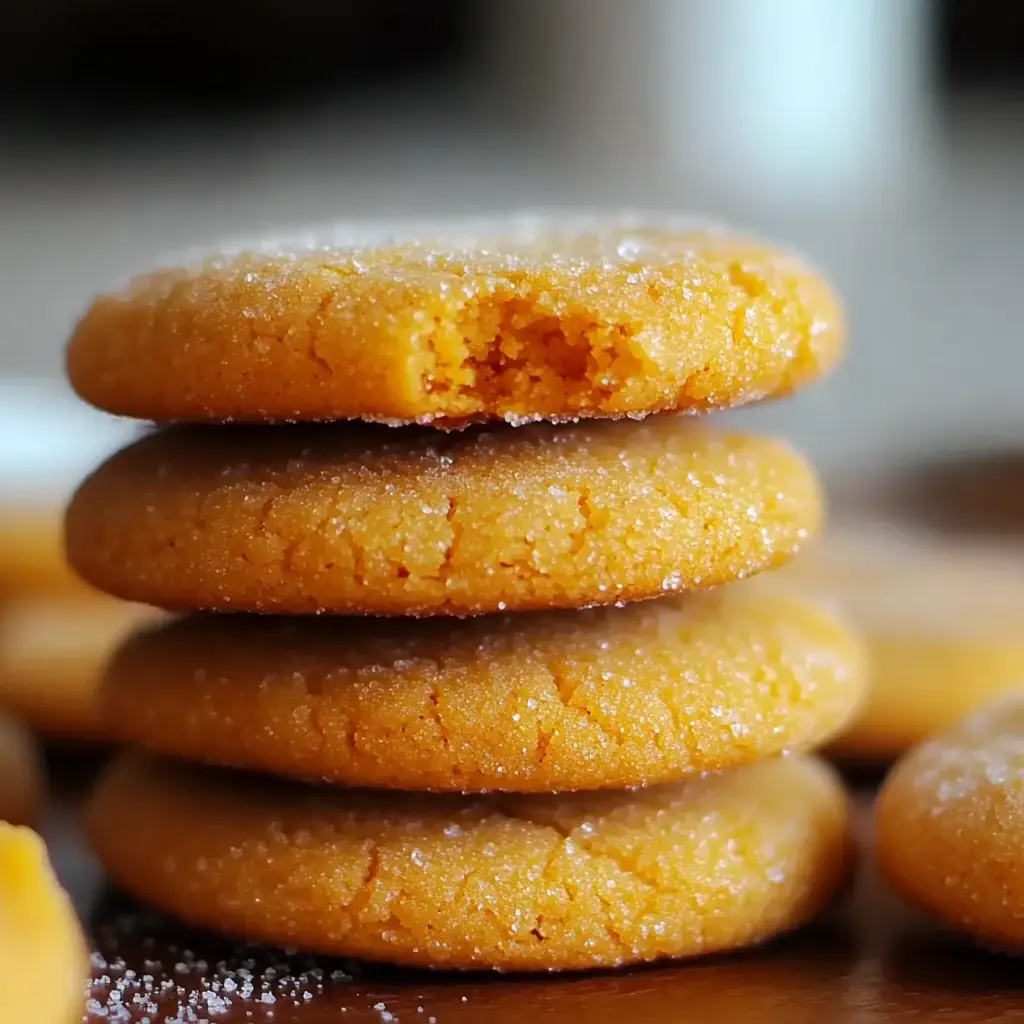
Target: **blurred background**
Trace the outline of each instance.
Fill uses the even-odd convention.
[[[1024,437],[1020,298],[1024,251],[1024,5],[1012,0],[436,0],[426,5],[384,0],[5,0],[0,6],[5,57],[0,73],[0,377],[58,379],[68,327],[90,294],[158,261],[162,252],[324,219],[501,208],[525,204],[633,205],[709,212],[804,250],[830,274],[848,301],[852,334],[851,356],[840,375],[793,401],[742,415],[791,435],[837,480],[868,467],[898,467],[935,453],[998,449]]]

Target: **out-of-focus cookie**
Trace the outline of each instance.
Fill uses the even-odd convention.
[[[11,601],[46,596],[71,597],[87,593],[87,588],[69,568],[63,554],[61,534],[61,515],[54,507],[0,507],[0,608]]]
[[[770,438],[712,433],[669,416],[643,422],[609,421],[557,426],[545,424],[443,435],[420,428],[360,427],[178,428],[151,435],[108,460],[79,488],[66,515],[69,560],[89,582],[117,597],[173,608],[308,614],[321,611],[381,615],[459,615],[606,604],[719,585],[783,563],[818,529],[822,502],[814,472],[785,444]]]
[[[906,531],[854,527],[831,532],[785,569],[785,577],[819,596],[833,599],[866,638],[871,665],[871,685],[861,713],[834,745],[835,753],[856,760],[888,761],[997,696],[1024,686],[1024,553],[1005,548],[922,538]]]
[[[624,787],[674,781],[705,771],[725,769],[778,753],[820,745],[843,727],[857,709],[867,680],[860,642],[837,619],[786,593],[768,594],[740,586],[615,608],[478,618],[467,622],[228,616],[194,616],[141,632],[123,647],[111,664],[103,694],[108,728],[125,740],[160,753],[286,775],[380,788],[457,790],[550,791]]]
[[[87,589],[69,569],[63,554],[62,509],[70,493],[88,470],[138,430],[87,408],[66,388],[42,381],[0,378],[0,584],[0,606],[14,599],[55,595],[79,595]]]
[[[99,714],[99,686],[108,659],[131,628],[159,617],[153,609],[110,599],[90,591],[76,598],[22,599],[0,607],[0,707],[21,717],[41,734],[59,739],[90,740],[111,738]]]
[[[797,757],[774,759],[681,784],[642,791],[519,797],[432,796],[312,787],[129,755],[111,768],[94,793],[88,814],[91,841],[112,879],[135,895],[193,924],[310,951],[420,966],[522,970],[593,968],[742,948],[803,923],[819,913],[848,875],[851,859],[848,807],[842,784],[823,763]],[[124,829],[124,808],[132,809],[132,828]]]
[[[950,925],[991,945],[1019,952],[1024,951],[1024,795],[1024,692],[996,702],[907,754],[893,769],[879,797],[876,827],[878,855],[884,873],[893,886],[911,902]]]
[[[33,825],[37,823],[42,812],[45,792],[44,775],[40,753],[30,732],[24,724],[0,710],[0,821],[16,825]]]
[[[836,298],[820,276],[791,255],[725,231],[704,228],[683,218],[620,214],[600,216],[523,214],[491,221],[462,222],[367,233],[342,227],[262,251],[216,256],[190,268],[172,269],[135,280],[122,292],[97,298],[74,332],[68,351],[68,374],[81,397],[107,411],[158,421],[311,421],[358,417],[404,422],[616,416],[725,407],[793,391],[824,373],[837,360],[845,336]]]
[[[72,905],[53,874],[43,841],[31,830],[0,823],[0,958],[4,971],[4,988],[0,1006],[0,1024],[79,1024],[84,1014],[88,960],[84,940]]]

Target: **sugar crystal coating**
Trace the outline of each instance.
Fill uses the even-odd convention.
[[[718,408],[787,393],[820,376],[837,360],[843,343],[842,317],[828,285],[800,261],[765,244],[673,216],[620,213],[601,216],[538,214],[365,234],[343,226],[288,243],[262,245],[136,279],[122,292],[97,298],[74,331],[68,350],[68,374],[81,396],[105,410],[160,421],[272,421],[362,418],[454,424],[475,419],[559,419]]]
[[[773,760],[678,785],[639,792],[520,797],[421,796],[306,787],[129,755],[111,769],[95,792],[88,815],[92,840],[111,877],[134,894],[194,924],[312,951],[415,965],[519,969],[577,969],[710,953],[754,943],[808,920],[830,899],[850,869],[848,805],[839,780],[820,763],[795,757]],[[128,806],[136,825],[128,832],[114,828]]]
[[[87,977],[87,955],[78,922],[70,902],[52,873],[44,843],[34,832],[0,822],[0,959],[4,972],[3,998],[0,1002],[0,1021],[6,1024],[77,1024],[81,1021],[85,1000],[85,981]]]
[[[126,741],[172,756],[355,785],[405,789],[546,791],[633,786],[681,779],[703,771],[727,768],[789,749],[817,745],[842,728],[857,708],[867,677],[860,645],[838,620],[787,594],[728,587],[715,592],[671,597],[620,608],[482,617],[468,622],[196,616],[138,634],[114,657],[103,694],[110,729]]]
[[[110,459],[82,485],[69,507],[66,526],[68,558],[86,580],[116,596],[166,607],[307,613],[322,611],[368,614],[466,614],[612,603],[719,585],[783,563],[818,526],[822,505],[814,472],[785,445],[772,439],[706,432],[687,420],[661,416],[652,420],[528,426],[441,434],[420,428],[351,427],[178,428],[151,435]]]
[[[880,862],[891,884],[909,900],[956,928],[998,947],[1024,952],[1024,740],[1024,691],[995,702],[911,752],[897,764],[885,785],[878,804],[877,829]]]

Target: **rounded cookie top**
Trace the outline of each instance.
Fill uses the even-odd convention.
[[[604,604],[721,584],[781,563],[816,529],[822,512],[818,486],[811,469],[785,445],[772,439],[710,433],[669,416],[639,423],[628,420],[439,433],[421,428],[351,427],[179,428],[151,435],[112,458],[82,485],[69,507],[66,526],[68,558],[88,582],[117,596],[165,607],[311,613],[466,615],[499,611]]]
[[[811,546],[785,570],[787,579],[837,603],[863,633],[869,646],[872,680],[869,697],[855,723],[836,743],[835,752],[856,759],[890,760],[994,698],[1020,686],[1024,678],[1024,560],[1007,548],[973,542],[937,542],[906,531],[862,526],[829,531],[820,543]]]
[[[252,251],[214,255],[192,267],[164,271],[134,280],[122,293],[98,297],[78,325],[68,346],[68,374],[81,397],[107,411],[158,421],[303,421],[354,418],[458,424],[470,420],[600,417],[725,407],[790,392],[824,373],[837,359],[844,339],[840,311],[828,285],[796,258],[757,242],[673,216],[614,214],[605,216],[522,214],[500,219],[372,231],[344,226],[286,244],[269,243]]]
[[[41,1024],[78,1024],[84,1015],[88,959],[84,940],[72,905],[53,874],[43,840],[29,829],[16,827],[0,822],[0,957],[5,973],[2,1018],[5,1022],[37,1022]]]
[[[1019,951],[1024,950],[1024,922],[1018,910],[1024,901],[1024,694],[1019,693],[988,706],[905,756],[893,769],[880,795],[877,814],[878,851],[881,864],[892,885],[912,902],[950,924],[990,944]]]
[[[670,781],[821,743],[843,727],[858,705],[867,676],[860,646],[840,622],[797,598],[735,587],[615,608],[484,617],[467,622],[194,616],[136,635],[113,659],[102,695],[109,727],[127,741],[171,756],[375,788],[458,790],[555,791],[635,786]]]
[[[303,950],[405,964],[455,968],[578,969],[709,953],[751,944],[809,919],[829,900],[849,869],[848,809],[841,784],[823,764],[794,757],[768,761],[688,783],[638,792],[521,797],[432,796],[315,788],[133,756],[117,762],[101,782],[88,809],[89,830],[101,861],[118,885],[191,923]]]

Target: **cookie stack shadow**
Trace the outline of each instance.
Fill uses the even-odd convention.
[[[805,753],[836,735],[853,715],[866,682],[860,644],[840,621],[769,579],[738,581],[784,563],[818,529],[822,503],[813,471],[781,441],[716,431],[701,418],[675,416],[786,394],[828,370],[842,346],[838,311],[825,284],[792,257],[727,234],[617,217],[566,221],[519,218],[470,230],[458,224],[435,236],[229,256],[143,279],[92,304],[69,345],[69,373],[80,396],[113,413],[186,424],[157,431],[116,455],[82,484],[67,513],[70,561],[88,581],[113,595],[191,614],[134,635],[111,662],[103,697],[109,727],[134,746],[102,779],[89,808],[90,837],[112,879],[139,897],[195,925],[309,951],[421,966],[525,970],[590,968],[742,948],[807,921],[827,904],[847,876],[851,851],[846,797],[831,770]]]

